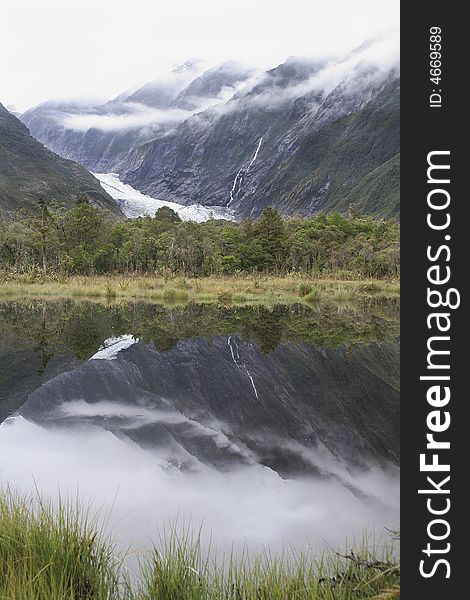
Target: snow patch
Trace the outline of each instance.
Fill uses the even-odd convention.
[[[99,359],[104,360],[112,360],[116,359],[119,352],[130,347],[140,340],[129,334],[116,337],[106,339],[98,352],[93,355],[89,360],[95,360]]]
[[[13,426],[15,423],[28,422],[20,415],[14,415],[7,417],[4,421],[0,423],[0,429],[7,427]]]

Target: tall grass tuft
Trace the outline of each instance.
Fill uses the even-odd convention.
[[[253,556],[232,554],[217,561],[211,548],[204,549],[200,532],[193,534],[188,527],[179,535],[176,526],[168,534],[164,533],[160,542],[143,561],[131,584],[125,568],[125,557],[117,558],[114,544],[103,535],[87,511],[70,504],[61,504],[55,507],[36,498],[24,497],[0,491],[0,599],[5,600],[372,600],[392,600],[400,596],[399,565],[396,561],[396,546],[392,543],[379,545],[372,539],[366,539],[343,554],[330,551],[322,555],[316,555],[308,548],[299,553],[291,549],[273,555],[269,551]]]
[[[142,586],[137,595],[138,600],[347,600],[399,598],[399,565],[395,560],[391,549],[375,547],[373,542],[369,551],[361,546],[344,555],[332,552],[318,556],[309,551],[298,553],[291,549],[281,553],[273,555],[267,551],[252,558],[246,552],[241,556],[229,556],[226,563],[217,562],[211,555],[210,551],[203,552],[200,537],[184,534],[181,538],[173,532],[160,551],[155,549],[143,568]]]
[[[211,598],[211,577],[209,556],[202,551],[200,535],[192,535],[188,529],[179,535],[174,528],[168,536],[163,536],[161,549],[154,549],[150,557],[142,566],[142,585],[137,596],[141,600],[164,600],[171,599],[178,600],[182,598],[189,600],[194,599]]]
[[[298,289],[300,297],[304,297],[308,295],[312,292],[313,288],[312,285],[309,284],[305,282],[300,283],[300,284]]]
[[[110,301],[115,298],[116,298],[116,289],[112,286],[110,282],[107,282],[106,284],[105,291],[107,300]]]
[[[316,304],[322,301],[322,293],[319,288],[312,288],[303,298],[305,302],[313,304]]]
[[[113,555],[113,548],[102,536],[99,529],[78,509],[64,504],[54,507],[31,498],[21,498],[9,492],[0,494],[0,598],[12,600],[83,600],[116,598],[119,591],[117,562]]]
[[[162,297],[164,302],[166,302],[170,304],[179,302],[186,303],[189,299],[189,294],[187,290],[183,289],[177,289],[171,288],[163,291]]]

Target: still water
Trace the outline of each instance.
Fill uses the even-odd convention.
[[[398,525],[399,399],[398,301],[371,300],[356,306],[322,305],[318,306],[230,307],[211,305],[164,306],[138,302],[107,305],[92,302],[38,301],[0,302],[0,485],[49,497],[77,497],[98,511],[121,544],[138,548],[157,540],[163,528],[174,521],[204,529],[215,548],[270,546],[274,550],[287,542],[299,547],[343,544],[346,537]]]

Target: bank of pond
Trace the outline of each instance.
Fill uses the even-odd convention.
[[[132,558],[136,569],[129,569],[129,554],[118,550],[113,539],[102,530],[91,513],[78,504],[63,502],[55,506],[35,496],[20,496],[4,490],[0,495],[0,598],[27,600],[285,600],[289,599],[312,600],[355,600],[399,598],[400,590],[399,583],[400,569],[397,557],[397,536],[393,531],[379,541],[367,538],[341,552],[327,551],[323,554],[315,554],[307,548],[300,552],[288,548],[282,553],[272,555],[269,551],[253,556],[246,551],[218,557],[202,541],[203,532],[171,527],[153,548]]]

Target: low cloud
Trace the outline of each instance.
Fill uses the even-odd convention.
[[[184,99],[184,108],[171,107],[163,109],[150,107],[142,103],[139,97],[134,102],[131,92],[125,92],[107,104],[91,106],[90,101],[61,100],[48,102],[43,105],[56,110],[56,117],[65,128],[77,131],[96,129],[107,132],[115,132],[151,128],[168,131],[192,116],[211,111],[204,118],[214,119],[239,110],[254,108],[266,110],[277,110],[299,98],[310,95],[311,112],[315,111],[327,95],[341,84],[343,96],[377,84],[394,69],[398,72],[399,58],[399,36],[397,32],[378,39],[369,41],[345,57],[295,58],[287,59],[305,66],[318,65],[312,75],[285,87],[276,83],[268,73],[255,72],[248,78],[242,78],[233,85],[224,86],[218,95],[213,97],[193,96]],[[164,87],[173,90],[174,97],[202,71],[203,61],[192,60],[178,68],[173,67],[157,81],[151,82],[140,88],[139,93],[147,88],[149,94]],[[241,67],[234,62],[234,70]],[[231,63],[227,63],[223,68],[228,69]]]
[[[234,88],[227,86],[221,90],[220,96],[212,97],[197,97],[191,98],[192,110],[187,110],[173,107],[162,109],[150,108],[142,104],[126,102],[122,113],[115,112],[106,114],[89,112],[68,114],[62,119],[62,123],[65,128],[77,131],[85,131],[89,129],[97,129],[108,132],[141,129],[148,127],[162,127],[175,126],[198,112],[204,111],[228,100],[235,92]]]
[[[213,110],[218,117],[241,109],[256,108],[267,110],[277,110],[299,98],[310,95],[311,107],[312,111],[319,107],[322,100],[341,84],[343,95],[351,95],[370,86],[380,84],[387,75],[399,69],[399,35],[395,33],[376,40],[370,40],[345,57],[328,57],[312,59],[294,57],[288,60],[307,66],[310,62],[312,69],[317,65],[312,75],[288,86],[277,85],[270,74],[264,73],[252,79],[233,100],[218,106]]]
[[[96,425],[56,426],[46,429],[19,417],[0,425],[0,486],[35,493],[36,489],[47,498],[57,498],[59,489],[63,496],[76,497],[77,492],[85,503],[89,501],[106,519],[113,536],[124,546],[131,544],[134,548],[149,547],[168,523],[176,521],[190,523],[197,529],[202,523],[206,536],[219,551],[246,546],[253,551],[267,545],[274,551],[288,541],[298,547],[324,548],[325,542],[335,546],[344,544],[346,536],[362,533],[364,529],[383,531],[384,526],[396,527],[398,519],[398,500],[390,491],[398,486],[397,474],[374,467],[355,476],[350,474],[351,485],[343,485],[338,477],[324,478],[282,479],[272,470],[259,464],[249,464],[223,473],[199,462],[197,471],[185,472],[172,467],[164,450],[145,450],[125,437],[118,437]],[[100,404],[94,408],[71,406],[70,411],[110,416],[122,414],[123,407]],[[334,460],[321,452],[316,456],[312,450],[310,459],[330,470],[334,468]],[[363,498],[353,491],[352,486],[363,491]],[[126,415],[131,421],[139,418],[136,414]],[[155,419],[144,411],[143,419]]]
[[[122,431],[135,430],[147,425],[157,424],[168,425],[185,425],[189,427],[184,435],[210,439],[219,449],[226,449],[233,453],[241,456],[254,462],[252,458],[247,455],[245,451],[235,444],[217,427],[210,427],[186,416],[176,409],[168,402],[167,410],[149,409],[145,407],[122,404],[106,401],[102,401],[90,404],[80,400],[78,401],[70,401],[62,405],[61,414],[67,417],[84,417],[92,419],[95,424],[98,419],[110,420],[116,418],[120,420],[120,427]]]
[[[63,119],[63,124],[66,128],[79,131],[85,131],[92,128],[104,131],[115,131],[136,129],[143,128],[147,126],[162,126],[179,123],[188,118],[192,114],[188,111],[177,109],[153,109],[137,103],[126,103],[126,112],[122,114],[70,114]]]

